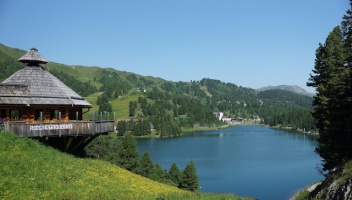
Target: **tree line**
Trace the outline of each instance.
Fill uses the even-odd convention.
[[[198,126],[209,126],[209,127],[222,125],[223,123],[216,118],[211,110],[207,109],[198,98],[193,98],[182,95],[176,95],[173,93],[166,93],[155,88],[153,90],[149,91],[143,96],[138,97],[138,101],[131,101],[129,104],[129,116],[138,119],[137,123],[131,120],[126,122],[120,121],[117,126],[119,132],[126,129],[123,127],[136,127],[130,124],[136,123],[137,127],[145,121],[145,123],[149,122],[161,137],[170,136],[177,136],[181,134],[181,127],[192,128]],[[127,128],[132,134],[136,135],[133,130]],[[142,127],[147,127],[146,125]],[[143,135],[139,133],[136,134]]]
[[[115,164],[127,170],[158,182],[160,182],[181,188],[182,189],[190,191],[198,191],[199,187],[199,182],[195,164],[191,159],[184,170],[180,170],[176,163],[172,163],[169,170],[163,169],[158,163],[154,164],[147,150],[140,157],[137,147],[136,141],[132,135],[127,132],[124,136],[118,137],[110,135],[106,136],[102,135],[93,140],[90,144],[85,147],[86,156],[92,158],[105,160],[113,164]]]

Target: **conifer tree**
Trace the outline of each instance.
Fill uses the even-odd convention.
[[[169,170],[168,175],[169,179],[178,186],[180,182],[181,174],[181,172],[177,166],[176,163],[172,163],[172,164]]]
[[[342,23],[342,32],[340,27],[335,27],[326,40],[324,45],[320,44],[316,52],[316,57],[314,69],[307,85],[315,87],[317,93],[313,100],[314,110],[313,115],[317,122],[316,125],[319,131],[320,136],[319,141],[319,145],[316,151],[323,159],[323,170],[330,170],[342,164],[352,158],[352,135],[351,100],[351,66],[352,62],[351,35],[351,10],[349,10]]]
[[[116,156],[115,160],[114,160],[117,165],[130,171],[133,171],[137,169],[139,158],[139,154],[137,148],[136,142],[132,135],[128,133],[121,137],[121,138],[117,148]]]
[[[107,159],[110,151],[111,151],[110,146],[110,144],[111,136],[101,135],[96,138],[84,148],[85,151],[87,156],[92,158],[101,159]]]
[[[127,130],[127,122],[124,120],[122,120],[118,122],[116,126],[116,128],[118,135],[124,135],[124,134]]]
[[[129,106],[129,116],[134,116],[135,114],[136,108],[137,108],[134,102],[132,101],[130,101]]]
[[[157,162],[156,164],[152,170],[150,176],[151,179],[159,182],[167,182],[167,175],[165,171],[161,167]]]
[[[196,170],[196,167],[192,159],[189,164],[186,166],[185,170],[183,170],[180,182],[180,186],[178,186],[182,189],[195,192],[196,191],[198,191],[199,185],[198,178]]]
[[[154,167],[154,165],[152,161],[149,153],[147,152],[149,151],[145,151],[141,158],[140,162],[139,163],[138,167],[135,172],[145,177],[150,177],[153,169]]]
[[[345,127],[345,132],[348,137],[344,140],[345,144],[344,146],[348,146],[351,147],[352,145],[352,113],[351,115],[352,107],[352,0],[350,0],[350,3],[351,7],[343,18],[341,25],[344,38],[345,56],[346,60],[345,65],[347,69],[347,74],[345,80],[344,102],[342,106],[342,110],[344,111],[345,115],[343,123]],[[349,157],[352,158],[351,151],[349,151]]]

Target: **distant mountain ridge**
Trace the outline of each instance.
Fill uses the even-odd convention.
[[[284,90],[292,92],[303,95],[312,97],[313,96],[315,95],[312,93],[307,92],[307,91],[300,87],[296,85],[280,85],[278,86],[268,86],[257,89],[257,91],[263,91],[277,89]]]

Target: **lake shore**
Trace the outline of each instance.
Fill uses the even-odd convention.
[[[257,124],[251,126],[247,124],[245,125],[237,125],[233,127],[211,131],[199,132],[195,134],[190,133],[189,136],[183,137],[164,139],[144,139],[138,140],[138,151],[142,153],[147,150],[155,162],[164,168],[169,168],[173,161],[179,166],[184,167],[190,159],[195,160],[199,175],[200,186],[202,187],[202,192],[219,193],[219,192],[234,193],[244,196],[251,196],[260,199],[289,199],[300,188],[305,188],[309,183],[313,183],[321,178],[316,172],[314,166],[321,160],[314,152],[315,144],[314,139],[299,133],[289,133],[286,131],[279,131]],[[290,150],[280,151],[276,149],[287,149],[288,145],[294,152]],[[282,179],[296,181],[288,181],[283,184]],[[277,191],[270,193],[266,191]],[[294,192],[291,191],[296,188]]]
[[[294,200],[305,199],[310,192],[312,192],[315,188],[321,184],[321,182],[317,182],[317,183],[312,184],[301,190],[300,190],[293,195],[289,200]]]

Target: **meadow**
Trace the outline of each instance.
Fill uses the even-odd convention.
[[[45,146],[38,142],[27,138],[19,138],[8,132],[4,131],[0,131],[0,175],[1,179],[0,184],[0,199],[249,199],[247,198],[241,198],[233,194],[216,194],[194,193],[181,190],[175,187],[160,183],[151,180],[132,173],[119,167],[104,161],[91,159],[79,158],[58,151],[50,147]]]

